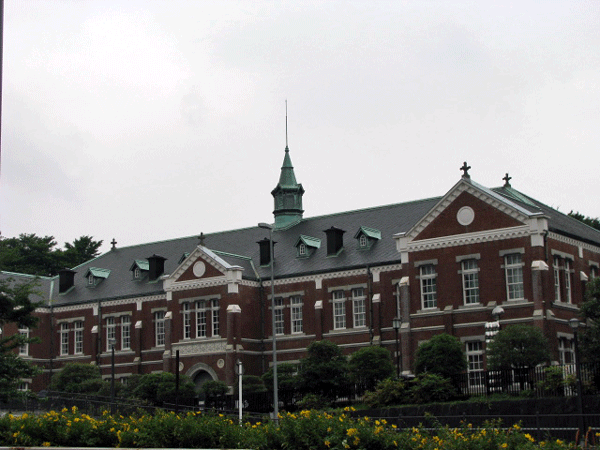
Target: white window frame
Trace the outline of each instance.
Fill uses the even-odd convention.
[[[346,301],[345,294],[343,290],[337,290],[332,293],[333,314],[333,318],[334,330],[346,329]]]
[[[84,321],[79,320],[79,321],[74,322],[74,354],[83,354],[84,346]]]
[[[510,253],[505,255],[504,254],[505,270],[506,293],[508,301],[515,301],[524,300],[524,289],[523,266],[524,266],[522,253]]]
[[[468,364],[467,369],[469,386],[480,386],[484,385],[484,359],[483,342],[479,340],[465,341],[465,352]]]
[[[95,280],[94,275],[90,273],[90,275],[88,277],[88,285],[93,286],[95,284]]]
[[[29,354],[29,344],[26,342],[19,346],[19,355],[22,356],[28,356]],[[20,327],[18,331],[20,335],[25,337],[25,340],[29,338],[30,331],[28,327]]]
[[[463,301],[465,305],[472,305],[480,303],[479,276],[479,271],[478,262],[476,258],[472,258],[461,261],[463,292]]]
[[[113,316],[110,316],[106,317],[106,350],[111,352],[112,348],[111,344],[111,339],[114,339],[116,342],[116,326],[115,319]]]
[[[121,318],[121,350],[129,350],[131,347],[131,317],[128,315],[122,315]]]
[[[419,267],[420,277],[421,297],[422,309],[430,309],[437,308],[437,277],[436,266],[433,264],[424,264]]]
[[[284,305],[284,299],[281,297],[275,297],[275,329],[274,331],[276,335],[281,335],[285,334],[284,311],[285,306]]]
[[[575,362],[574,342],[573,342],[572,338],[568,338],[563,336],[558,338],[559,363],[562,365],[574,364]],[[569,355],[570,362],[567,362],[567,355]]]
[[[291,330],[292,334],[298,334],[303,332],[303,301],[301,296],[298,295],[290,297],[290,308]]]
[[[191,321],[191,311],[190,302],[184,302],[182,305],[182,315],[183,335],[183,339],[188,340],[186,339],[191,339],[191,334],[192,336],[191,329],[192,328]]]
[[[207,309],[206,305],[207,301],[205,300],[197,300],[195,306],[196,304],[196,338],[207,338]]]
[[[571,262],[569,259],[565,259],[564,262],[565,286],[565,290],[566,302],[570,304],[572,303],[572,285],[571,266]]]
[[[62,324],[61,322],[60,333],[60,355],[68,355],[69,353],[69,334],[70,330],[69,323],[63,322]]]
[[[155,336],[155,347],[164,347],[166,340],[165,323],[165,319],[166,311],[155,311],[154,314]]]
[[[140,268],[136,266],[134,269],[134,279],[139,279],[141,276],[141,270]]]
[[[298,246],[298,255],[301,256],[306,256],[307,254],[307,247],[305,243],[301,242]]]
[[[215,298],[210,300],[211,310],[211,320],[212,336],[215,337],[220,335],[220,326],[219,317],[220,313],[219,304],[219,299]]]
[[[359,238],[359,245],[362,249],[363,248],[367,247],[368,243],[368,241],[367,237],[363,234],[361,234]]]
[[[554,284],[555,302],[561,302],[561,288],[560,277],[561,279],[560,270],[560,265],[559,267],[560,259],[558,256],[554,256],[553,261]]]
[[[366,327],[366,300],[365,289],[361,287],[351,289],[352,291],[353,319],[353,328],[361,328]]]

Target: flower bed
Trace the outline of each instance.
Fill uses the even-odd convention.
[[[287,449],[292,450],[399,449],[414,450],[421,449],[428,450],[575,449],[575,444],[554,440],[537,442],[529,434],[523,433],[517,425],[507,428],[501,427],[499,423],[492,423],[477,429],[467,424],[460,428],[439,427],[434,431],[426,431],[416,428],[401,431],[384,420],[372,420],[367,417],[353,419],[343,412],[333,414],[314,411],[281,414],[278,426],[272,422],[245,423],[240,426],[237,422],[221,415],[201,413],[176,414],[161,412],[152,415],[142,414],[128,417],[112,416],[106,412],[99,419],[81,413],[75,407],[59,412],[52,411],[42,415],[3,416],[0,420],[0,446],[126,447],[141,448],[241,448],[261,450]]]

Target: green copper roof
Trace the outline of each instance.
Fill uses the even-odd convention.
[[[366,235],[369,238],[380,240],[381,238],[381,231],[378,230],[373,228],[363,226],[362,225],[356,233],[355,232],[354,238],[358,238],[361,233]]]
[[[136,259],[132,265],[130,269],[131,270],[133,270],[136,266],[140,268],[141,270],[145,270],[148,271],[149,269],[149,262],[146,260],[138,260]]]
[[[274,229],[282,229],[297,224],[302,218],[303,211],[302,204],[302,198],[304,190],[301,184],[297,183],[293,168],[289,154],[289,149],[286,145],[284,159],[281,171],[279,182],[275,188],[271,193],[274,198],[274,212],[275,220]]]
[[[289,155],[289,149],[286,145],[284,160],[281,168],[281,172],[279,181],[278,186],[284,188],[297,188],[298,184],[296,180],[291,159]]]
[[[321,244],[321,239],[308,236],[304,235],[300,235],[297,242],[296,241],[296,246],[301,242],[303,242],[306,246],[316,248],[320,248]]]
[[[101,278],[105,279],[109,276],[111,271],[108,269],[104,269],[100,268],[90,267],[88,270],[87,275],[91,274],[92,275],[96,278]]]

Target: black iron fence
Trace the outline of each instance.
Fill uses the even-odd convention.
[[[465,397],[480,396],[487,396],[498,393],[513,395],[526,395],[538,397],[567,396],[573,396],[577,394],[577,381],[575,364],[568,365],[500,370],[478,371],[454,375],[452,379],[460,394]],[[581,363],[581,370],[583,394],[594,394],[600,392],[600,364]]]

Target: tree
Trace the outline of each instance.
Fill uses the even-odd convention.
[[[297,364],[287,363],[280,363],[277,365],[278,387],[280,391],[292,391],[296,388],[298,380],[297,374],[298,368]],[[268,391],[273,391],[273,369],[271,366],[269,370],[262,375],[262,379]]]
[[[582,359],[583,361],[600,364],[600,277],[596,277],[589,281],[587,285],[583,304],[581,306],[581,312],[583,319],[587,321],[588,326],[580,330],[580,344]]]
[[[600,230],[600,219],[598,218],[594,218],[586,216],[578,212],[573,212],[575,211],[571,210],[568,215],[571,217],[576,219],[583,223],[596,229]]]
[[[547,340],[540,329],[534,326],[521,324],[509,326],[499,331],[487,347],[489,366],[491,370],[517,368],[531,368],[537,365],[550,360],[550,354]]]
[[[394,375],[394,366],[393,366],[390,352],[385,348],[377,346],[371,346],[362,348],[352,354],[349,359],[348,366],[350,380],[361,388],[361,390],[373,390],[379,381],[383,380]]]
[[[92,236],[82,236],[79,238],[74,240],[73,243],[65,243],[65,249],[63,253],[63,266],[71,268],[90,260],[99,255],[99,249],[103,242],[102,240],[98,241],[94,241]]]
[[[166,402],[175,403],[176,383],[176,376],[169,372],[162,372],[140,375],[133,375],[129,380],[125,395],[152,403],[159,406]],[[195,397],[195,385],[187,376],[180,376],[178,394],[181,399],[186,398]]]
[[[0,238],[0,270],[11,272],[43,276],[55,276],[59,270],[65,267],[74,267],[97,256],[103,241],[94,241],[92,236],[83,236],[70,243],[65,243],[65,250],[54,248],[57,244],[53,236],[40,237],[33,234],[20,234],[18,238]]]
[[[105,384],[109,384],[103,381],[100,368],[94,365],[77,363],[68,363],[59,371],[55,372],[52,376],[50,386],[50,390],[71,393],[97,394],[106,390]]]
[[[5,238],[0,240],[0,269],[4,271],[42,276],[49,276],[56,275],[61,267],[60,259],[63,253],[58,254],[55,249],[56,243],[53,236],[48,236],[40,237],[33,234],[20,234],[18,238]]]
[[[331,341],[324,340],[314,342],[309,345],[307,349],[307,356],[301,360],[299,371],[299,388],[304,392],[319,395],[331,400],[337,397],[340,393],[344,391],[347,385],[347,361],[340,348]]]
[[[32,302],[30,298],[35,292],[36,282],[17,284],[11,279],[0,281],[0,327],[2,331],[0,341],[0,400],[5,401],[10,398],[18,395],[18,386],[21,379],[33,377],[39,373],[39,369],[17,355],[17,349],[23,345],[39,342],[38,338],[32,338],[18,332],[9,335],[9,330],[11,326],[15,331],[21,328],[34,328],[38,322],[38,318],[32,315],[38,303]]]
[[[447,378],[464,371],[467,367],[467,363],[464,349],[460,341],[456,337],[443,333],[433,337],[418,347],[415,357],[415,371],[417,375],[425,372],[438,374]]]

